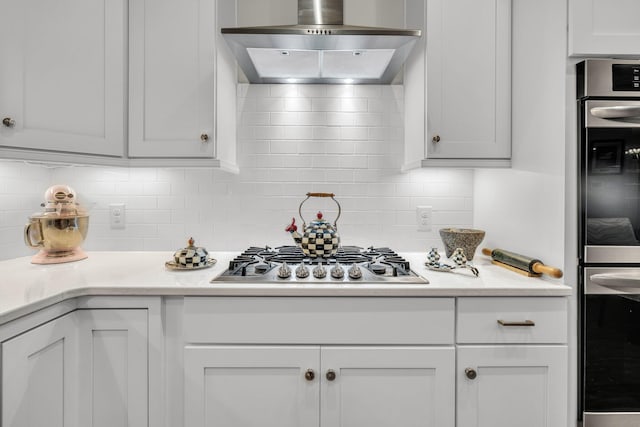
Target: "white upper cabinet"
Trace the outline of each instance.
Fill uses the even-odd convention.
[[[569,0],[569,55],[580,56],[601,56],[640,55],[640,3],[636,0]]]
[[[448,166],[508,166],[511,155],[511,0],[407,0],[407,26],[426,28],[425,34],[406,66],[405,85],[406,136],[405,168],[433,165]]]
[[[0,148],[32,150],[49,150],[70,153],[81,153],[108,156],[122,156],[125,137],[125,42],[126,2],[122,0],[62,0],[53,2],[38,0],[0,0],[0,107]]]
[[[220,34],[220,27],[236,25],[235,0],[60,0],[53,3],[42,0],[0,0],[0,56],[5,59],[0,62],[0,157],[131,166],[211,166],[236,171],[236,69],[235,62]]]
[[[130,100],[129,153],[130,157],[214,157],[215,63],[216,20],[214,0],[132,0],[130,8]]]
[[[235,63],[220,34],[221,26],[235,26],[235,4],[233,0],[131,0],[130,15],[129,158],[193,158],[216,159],[229,165],[235,165]]]

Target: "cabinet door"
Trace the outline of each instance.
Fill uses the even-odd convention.
[[[430,348],[424,347],[323,347],[321,351],[322,374],[321,417],[323,427],[385,427],[392,426],[415,427],[454,427],[455,409],[454,367],[455,363],[455,351],[453,347]],[[335,374],[335,379],[327,375],[330,370]]]
[[[610,57],[614,55],[640,55],[640,49],[640,9],[640,3],[636,0],[569,0],[569,55],[602,55]]]
[[[184,401],[185,427],[224,426],[265,427],[317,427],[319,423],[319,347],[253,346],[186,346],[184,356]],[[304,377],[309,368],[315,374],[311,380]]]
[[[216,37],[215,0],[130,0],[130,92],[129,157],[214,157],[214,79],[216,53],[215,49]]]
[[[148,368],[147,311],[140,309],[127,310],[77,310],[79,357],[79,413],[80,427],[146,427],[148,418]]]
[[[567,426],[568,393],[567,374],[567,346],[489,346],[467,347],[458,347],[457,360],[457,413],[458,427],[514,427]],[[473,369],[476,375],[475,379],[465,373],[466,368]]]
[[[115,156],[122,156],[124,147],[124,134],[125,66],[124,53],[126,2],[122,0],[61,0],[53,2],[41,0],[0,0],[0,103],[0,119],[9,118],[14,122],[11,126],[0,125],[0,147],[57,151]]]
[[[508,159],[511,155],[510,101],[511,97],[511,0],[427,0],[426,47],[427,57],[426,110],[427,119],[425,136],[427,158],[452,158],[456,159],[477,158]]]
[[[2,426],[11,427],[77,427],[77,344],[74,314],[72,313],[54,320],[7,341],[2,344]]]

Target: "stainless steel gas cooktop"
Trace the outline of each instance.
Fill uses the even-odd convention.
[[[374,283],[425,284],[429,282],[411,270],[409,262],[391,249],[370,247],[366,249],[354,246],[341,246],[335,255],[327,258],[308,258],[297,246],[284,246],[276,248],[265,247],[251,247],[230,261],[228,269],[215,278],[210,282],[257,282],[337,283],[343,282],[360,283]]]

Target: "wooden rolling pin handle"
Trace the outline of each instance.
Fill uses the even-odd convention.
[[[552,267],[545,265],[539,262],[537,262],[532,265],[532,271],[536,273],[545,274],[555,278],[562,278],[563,274],[562,270]]]
[[[486,255],[487,256],[492,256],[492,252],[493,252],[491,249],[487,248],[482,248],[482,254]]]

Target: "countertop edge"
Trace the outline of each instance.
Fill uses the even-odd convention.
[[[81,287],[64,291],[46,298],[23,305],[13,310],[0,314],[0,325],[1,325],[70,299],[91,296],[114,296],[118,297],[135,296],[148,296],[221,297],[230,296],[263,297],[383,297],[395,298],[406,297],[436,297],[440,298],[473,297],[564,297],[573,295],[572,289],[565,286],[559,285],[557,289],[543,288],[539,289],[531,288],[520,289],[512,288],[415,288],[400,286],[396,288],[365,288],[367,289],[329,287],[307,288],[270,288],[258,285],[252,286],[225,288],[187,288],[104,286]]]

